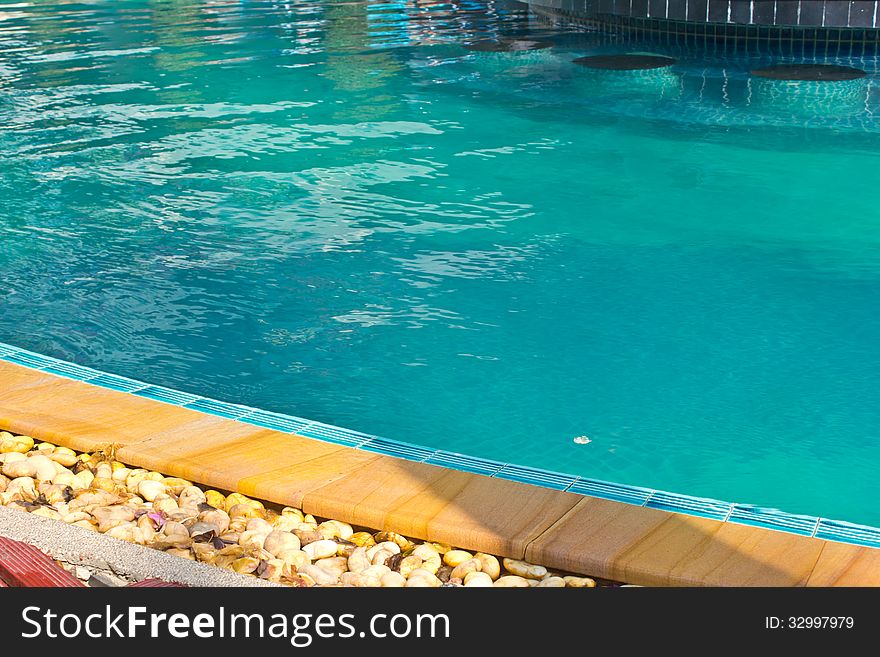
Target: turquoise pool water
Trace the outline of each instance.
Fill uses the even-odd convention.
[[[537,22],[521,5],[333,2],[213,2],[0,3],[0,341],[151,382],[434,447],[590,477],[878,525],[880,484],[880,76],[876,59],[858,60],[868,77],[831,85],[753,80],[747,70],[779,61],[769,55],[747,58],[621,44]],[[635,49],[670,54],[680,60],[673,68],[635,73],[591,71],[570,63],[579,56]],[[549,50],[511,54],[469,52],[463,42],[510,35],[554,42]]]

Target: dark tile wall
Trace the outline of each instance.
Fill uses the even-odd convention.
[[[790,26],[783,23],[775,25],[750,25],[700,20],[675,20],[667,18],[634,17],[608,14],[585,14],[580,10],[569,11],[555,9],[537,4],[535,0],[530,0],[534,12],[555,23],[562,22],[600,28],[614,42],[631,39],[637,42],[652,41],[674,47],[704,49],[720,52],[780,52],[797,56],[814,55],[849,57],[876,55],[880,50],[880,29],[868,29],[856,27],[815,27],[807,25]],[[580,0],[572,0],[576,5]]]
[[[811,26],[822,26],[825,7],[825,0],[799,0],[800,8],[798,25]]]
[[[649,0],[649,12],[648,16],[652,18],[666,18],[667,4],[667,0]]]
[[[756,0],[752,5],[752,10],[751,23],[761,25],[774,25],[778,2],[770,0]],[[795,5],[798,3],[796,1],[788,3]],[[841,3],[846,5],[849,3]]]
[[[701,21],[707,18],[708,0],[687,0],[687,19],[691,21]]]
[[[737,1],[738,0],[733,0],[730,5],[730,17],[729,22],[740,24],[751,24],[751,15],[753,3],[747,0]]]
[[[640,18],[648,16],[648,8],[649,0],[632,0],[631,7],[631,16]]]
[[[783,26],[794,26],[798,25],[799,9],[799,2],[795,0],[784,1],[776,2],[775,24]]]
[[[874,27],[874,17],[876,13],[877,3],[872,1],[855,1],[850,3],[850,7],[849,26],[854,27]]]
[[[730,0],[708,0],[708,18],[710,22],[727,22],[730,14]]]
[[[555,8],[586,18],[601,16],[629,17],[637,19],[656,19],[705,23],[790,27],[861,28],[880,28],[880,0],[523,0],[531,5]]]
[[[687,0],[668,0],[667,13],[667,18],[671,20],[687,20]]]

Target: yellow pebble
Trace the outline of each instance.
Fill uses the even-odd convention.
[[[454,568],[460,564],[473,558],[472,554],[463,550],[448,550],[443,556],[443,562],[447,565]]]
[[[34,442],[32,438],[28,436],[17,436],[4,432],[4,437],[0,441],[0,453],[5,453],[16,452],[24,454],[30,451],[34,446]]]

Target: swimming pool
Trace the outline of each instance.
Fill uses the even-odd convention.
[[[754,78],[748,72],[780,58],[653,48],[678,60],[673,67],[628,73],[590,70],[571,63],[580,56],[621,51],[612,39],[537,22],[522,5],[329,2],[111,3],[0,5],[0,341],[148,382],[437,448],[589,477],[877,525],[880,407],[880,234],[874,195],[880,175],[877,59],[859,58],[867,77],[840,83],[790,83]],[[553,41],[553,48],[515,53],[473,52],[462,44],[501,36]]]

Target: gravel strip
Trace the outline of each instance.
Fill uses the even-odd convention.
[[[86,568],[93,572],[110,572],[127,581],[139,581],[147,578],[154,577],[195,587],[278,586],[274,583],[170,555],[160,551],[99,534],[81,527],[66,525],[57,521],[12,509],[0,507],[0,535],[31,544],[63,563]]]
[[[0,535],[6,526],[18,531],[31,528],[22,539],[48,551],[80,579],[94,586],[112,586],[151,576],[198,586],[235,586],[240,575],[255,575],[245,581],[252,586],[255,580],[293,586],[413,587],[592,588],[602,584],[589,577],[550,571],[545,566],[483,553],[474,553],[440,543],[414,540],[394,532],[369,530],[331,519],[320,520],[298,508],[269,505],[237,492],[225,493],[155,471],[130,467],[116,460],[114,445],[101,446],[93,453],[82,453],[46,442],[36,443],[32,437],[0,431],[0,508]],[[11,513],[29,513],[37,524],[21,526]],[[92,571],[83,560],[92,561]]]

